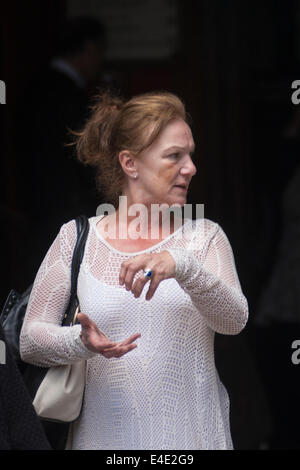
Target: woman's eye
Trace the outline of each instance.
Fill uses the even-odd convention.
[[[180,155],[179,153],[173,153],[175,154],[171,154],[170,153],[169,158],[178,159]]]

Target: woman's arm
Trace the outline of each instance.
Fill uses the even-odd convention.
[[[189,294],[193,303],[206,320],[210,328],[219,333],[224,334],[238,334],[245,327],[248,317],[248,304],[246,299],[242,292],[238,277],[236,270],[232,249],[227,237],[221,227],[214,223],[215,229],[209,244],[204,261],[201,257],[201,249],[194,244],[192,249],[188,250],[176,249],[167,249],[175,260],[176,264],[175,273],[175,278],[183,289]]]
[[[37,273],[28,304],[25,317],[20,336],[20,350],[21,356],[24,361],[40,366],[51,366],[67,364],[92,357],[96,354],[85,347],[80,337],[81,325],[76,325],[72,327],[61,327],[63,316],[68,305],[70,296],[71,274],[71,262],[76,239],[76,222],[72,220],[62,226],[56,238],[47,253]]]

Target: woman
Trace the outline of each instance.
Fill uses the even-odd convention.
[[[81,416],[73,426],[72,449],[231,449],[228,396],[218,376],[214,362],[214,333],[238,334],[246,324],[248,315],[247,302],[241,290],[229,241],[219,225],[207,219],[181,220],[176,214],[168,221],[169,206],[181,207],[185,204],[188,186],[196,171],[191,155],[194,150],[194,143],[183,103],[171,93],[148,93],[124,102],[107,94],[101,96],[93,108],[91,116],[77,139],[78,159],[96,167],[99,187],[118,210],[113,214],[90,217],[90,229],[78,281],[78,293],[82,311],[78,317],[81,324],[70,328],[60,328],[63,312],[68,302],[71,258],[76,236],[75,220],[64,224],[40,267],[29,303],[21,336],[21,350],[24,361],[47,366],[70,363],[82,358],[87,359],[86,389]],[[143,216],[138,229],[132,208],[138,203]],[[119,195],[126,199],[127,204],[118,205]],[[162,207],[160,214],[151,211],[158,205]]]

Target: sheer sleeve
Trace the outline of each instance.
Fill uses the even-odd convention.
[[[37,273],[30,296],[20,336],[20,352],[22,359],[26,362],[45,367],[67,364],[92,357],[94,353],[88,350],[83,344],[80,337],[81,325],[76,325],[72,327],[61,327],[63,316],[70,298],[71,264],[73,252],[76,240],[76,222],[72,220],[62,226],[57,236],[48,251]]]
[[[227,236],[219,225],[210,221],[213,226],[213,233],[211,233],[206,244],[206,249],[200,247],[201,242],[197,247],[194,242],[192,249],[185,250],[176,248],[168,250],[175,260],[176,264],[175,278],[184,290],[190,297],[193,303],[206,320],[209,327],[215,331],[222,334],[238,334],[246,325],[248,318],[248,303],[242,291],[236,270],[233,252]],[[206,243],[201,243],[204,247]]]

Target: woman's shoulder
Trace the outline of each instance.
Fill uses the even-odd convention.
[[[76,218],[73,218],[63,223],[60,227],[59,233],[65,234],[69,236],[75,236],[76,234]],[[90,227],[91,227],[97,217],[95,216],[90,216],[92,217],[87,217]]]
[[[217,234],[219,234],[221,228],[218,223],[210,219],[203,217],[195,219],[191,219],[185,223],[187,228],[184,231],[185,237],[188,242],[189,249],[204,250],[217,238]]]
[[[219,223],[207,218],[203,218],[195,221],[195,234],[194,238],[195,246],[199,246],[202,245],[205,249],[213,245],[218,249],[222,249],[223,250],[227,249],[232,250],[230,239],[227,234]]]
[[[66,248],[72,249],[73,251],[77,238],[77,231],[76,218],[73,218],[63,223],[60,227],[58,235],[60,242],[61,245],[66,245]],[[91,231],[92,223],[93,225],[95,217],[88,217],[89,225],[89,232]]]
[[[176,240],[183,239],[183,241],[179,241],[180,245],[191,248],[191,247],[195,247],[197,249],[204,246],[205,244],[210,242],[219,229],[219,225],[215,222],[209,219],[203,217],[194,219],[185,217],[183,227],[175,233],[174,237]]]
[[[202,237],[208,238],[207,237],[215,235],[216,233],[220,228],[219,224],[216,222],[212,220],[207,218],[202,217],[200,218],[194,219],[191,221],[192,225],[193,233],[198,234]]]

